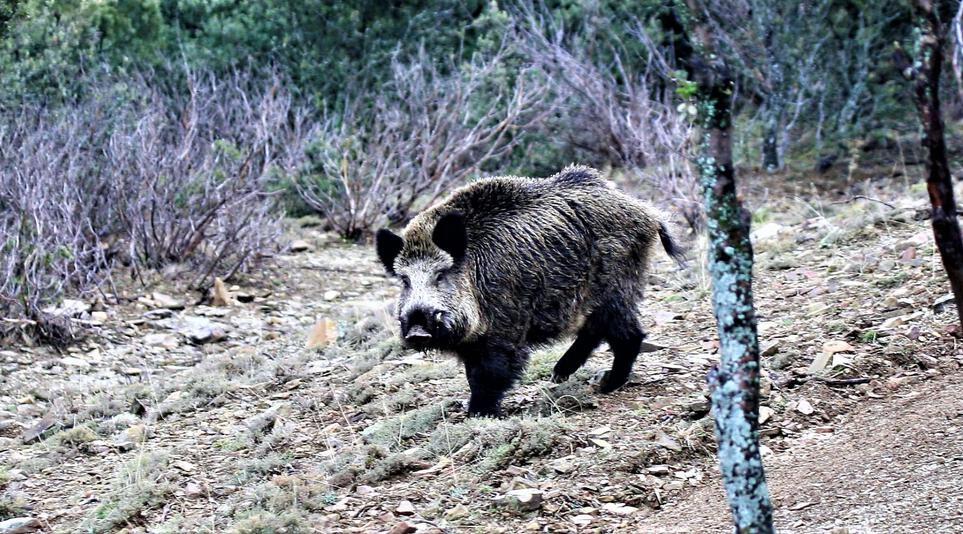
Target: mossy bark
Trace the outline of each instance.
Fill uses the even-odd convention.
[[[955,298],[960,324],[963,329],[963,240],[957,218],[957,210],[947,155],[939,92],[943,60],[943,52],[946,30],[940,19],[933,1],[927,0],[917,0],[912,4],[920,26],[918,40],[914,45],[914,57],[910,58],[901,50],[897,51],[896,60],[905,75],[913,84],[914,98],[923,129],[922,145],[926,148],[926,173],[927,189],[932,208],[932,224],[935,240]]]
[[[759,351],[752,293],[753,253],[749,235],[751,217],[737,196],[731,144],[731,102],[733,82],[727,66],[715,47],[709,27],[696,14],[693,28],[696,38],[692,56],[685,61],[690,79],[696,83],[701,140],[697,163],[704,194],[713,304],[719,336],[721,362],[709,375],[721,471],[737,533],[774,533],[771,505],[760,452],[758,436],[759,373]],[[690,13],[703,13],[696,0],[690,0]]]

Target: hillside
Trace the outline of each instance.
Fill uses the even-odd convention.
[[[68,312],[91,327],[86,339],[64,352],[30,345],[0,350],[0,518],[35,518],[42,532],[640,532],[720,532],[728,520],[716,465],[704,376],[718,357],[706,275],[698,266],[702,243],[692,243],[693,268],[683,271],[659,255],[641,314],[651,342],[667,348],[641,355],[629,386],[607,397],[593,392],[593,380],[611,356],[603,349],[565,385],[550,384],[551,369],[565,343],[536,352],[524,380],[506,399],[506,419],[466,420],[462,403],[468,392],[462,371],[448,355],[407,352],[398,346],[389,304],[398,290],[382,273],[370,247],[343,243],[304,221],[292,221],[288,239],[301,241],[266,272],[231,288],[227,306],[176,291],[176,268]],[[754,217],[756,303],[763,350],[763,445],[779,529],[785,532],[908,532],[934,526],[963,528],[963,508],[954,486],[960,477],[963,356],[944,297],[947,287],[925,214],[926,192],[887,172],[831,187],[785,176],[742,178]]]

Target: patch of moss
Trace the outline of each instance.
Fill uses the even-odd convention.
[[[521,382],[524,385],[547,381],[551,378],[556,362],[561,358],[564,346],[559,346],[561,347],[538,351],[532,354]]]
[[[169,479],[168,458],[166,454],[161,452],[153,452],[139,455],[121,467],[109,493],[105,496],[101,504],[80,525],[80,531],[94,533],[110,532],[130,522],[143,511],[161,506],[168,501],[175,488]]]
[[[278,513],[263,511],[252,511],[238,518],[228,531],[231,534],[294,534],[312,531],[307,524],[304,515],[294,510]]]
[[[443,424],[432,434],[428,448],[432,453],[448,456],[459,450],[460,454],[459,461],[477,461],[476,470],[482,473],[505,467],[510,464],[520,464],[531,458],[544,455],[552,451],[562,443],[571,429],[556,418],[514,418],[497,420],[482,418],[473,418],[457,424]]]
[[[449,400],[422,407],[375,423],[362,431],[362,436],[367,443],[375,444],[390,447],[397,446],[416,435],[429,432],[436,427],[441,420],[457,406],[457,401]]]
[[[582,368],[565,382],[549,387],[543,387],[539,389],[540,395],[532,409],[533,414],[543,416],[558,414],[574,413],[597,408],[596,393],[588,382],[590,373]]]
[[[361,408],[370,415],[391,415],[399,412],[411,410],[423,404],[425,399],[419,391],[412,386],[408,385],[386,397],[374,398]]]
[[[99,437],[95,431],[86,425],[75,426],[75,427],[58,432],[49,438],[48,442],[57,445],[72,448],[79,448],[86,444],[98,439]]]
[[[413,365],[409,367],[402,372],[394,375],[387,380],[387,384],[393,386],[405,384],[417,384],[433,380],[439,380],[455,378],[461,373],[461,369],[455,364],[451,362],[434,363],[430,362]]]
[[[239,482],[243,482],[273,474],[283,473],[291,463],[292,456],[287,453],[270,452],[268,454],[245,460],[240,463],[240,469],[235,476]]]

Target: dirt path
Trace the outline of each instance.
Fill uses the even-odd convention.
[[[776,501],[776,523],[780,532],[888,532],[963,532],[963,498],[958,490],[963,476],[963,375],[956,373],[916,386],[884,400],[868,404],[842,418],[831,433],[808,433],[789,449],[765,459],[771,493]],[[726,530],[729,515],[716,471],[706,484],[685,499],[677,501],[639,525],[642,531],[671,532],[722,532]]]

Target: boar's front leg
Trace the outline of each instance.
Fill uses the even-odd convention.
[[[508,389],[522,376],[527,358],[527,351],[501,342],[489,340],[479,343],[458,352],[465,366],[467,378],[471,392],[468,408],[468,416],[495,417],[500,416],[500,403]]]
[[[596,324],[597,318],[590,317],[578,333],[573,343],[555,365],[551,379],[555,383],[560,383],[565,381],[584,364],[601,342],[602,338],[600,331],[600,326]]]

